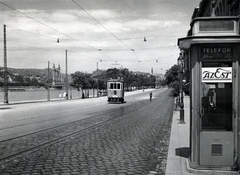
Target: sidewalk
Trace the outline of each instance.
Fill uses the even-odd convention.
[[[185,124],[179,124],[180,115],[180,111],[176,109],[173,113],[173,115],[171,133],[169,147],[168,154],[166,171],[166,175],[191,175],[196,174],[201,175],[205,174],[210,175],[226,175],[239,174],[239,172],[233,171],[225,171],[203,170],[199,170],[191,169],[187,164],[188,157],[190,156],[189,140],[190,136],[189,134],[190,120],[190,100],[189,96],[184,96],[184,118]]]
[[[186,169],[186,161],[190,153],[189,146],[189,129],[190,115],[189,110],[190,104],[189,96],[184,96],[184,118],[185,124],[179,124],[180,115],[180,111],[178,110],[173,111],[173,115],[171,133],[169,147],[168,154],[166,171],[166,175],[191,175],[191,173],[187,172]]]
[[[2,99],[2,101],[0,101],[0,106],[9,105],[24,104],[28,103],[32,103],[49,102],[63,101],[67,101],[67,99],[62,97],[63,98],[52,98],[48,101],[48,99],[31,100],[17,101],[11,101],[8,103],[4,103]],[[125,92],[125,97],[131,95],[144,92],[143,90],[137,90],[133,91]],[[107,98],[107,95],[103,96],[91,96],[84,99],[84,100],[87,99],[91,99],[102,98],[100,97],[104,98]],[[82,97],[69,97],[68,100],[78,100],[82,99]],[[149,92],[155,89],[145,89],[145,92]]]

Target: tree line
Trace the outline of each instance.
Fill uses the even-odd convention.
[[[77,71],[71,75],[71,80],[70,85],[75,88],[80,89],[80,88],[85,89],[96,89],[105,90],[106,88],[107,81],[112,78],[113,79],[120,78],[124,79],[125,85],[126,90],[130,90],[133,88],[140,89],[149,87],[153,87],[157,84],[161,86],[167,86],[174,89],[174,95],[179,94],[180,80],[180,69],[179,65],[174,65],[169,69],[167,70],[164,76],[160,79],[156,79],[156,76],[148,73],[133,72],[126,69],[121,69],[113,68],[106,70],[98,70],[93,73],[86,73]],[[18,75],[11,73],[9,74],[13,81],[12,85],[17,86],[45,86],[45,84],[37,79],[44,78],[40,76],[38,77],[33,77],[25,75]],[[0,75],[1,80],[0,83],[2,86],[3,82],[3,73],[1,70]],[[187,73],[186,72],[183,79],[188,79]],[[52,81],[52,78],[49,79]]]
[[[105,71],[101,71],[101,73],[97,73],[94,75],[81,72],[76,72],[73,74],[71,74],[72,79],[71,86],[72,86],[78,89],[82,88],[83,89],[94,89],[98,88],[98,89],[102,90],[106,89],[106,85],[108,80],[111,78],[113,79],[120,78],[124,79],[125,85],[126,90],[131,90],[133,87],[139,89],[139,88],[150,87],[155,87],[156,77],[153,75],[141,73],[135,73],[126,69],[121,69],[113,68]]]
[[[169,87],[174,89],[174,95],[177,96],[179,95],[180,91],[180,83],[183,83],[183,91],[187,94],[189,94],[189,73],[188,71],[182,72],[183,74],[183,82],[180,82],[181,70],[180,66],[178,65],[173,65],[171,68],[166,71],[165,76],[165,82],[168,86]]]

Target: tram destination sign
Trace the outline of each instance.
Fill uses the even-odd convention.
[[[233,47],[215,46],[211,46],[209,47],[202,47],[201,50],[201,59],[204,60],[231,60],[233,59],[233,55],[234,51]]]
[[[229,82],[232,82],[232,67],[209,67],[205,68],[202,68],[202,82],[217,82],[215,83],[220,82],[220,83],[227,82],[225,83]]]

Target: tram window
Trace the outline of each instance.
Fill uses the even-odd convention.
[[[108,85],[109,89],[121,89],[122,88],[121,83],[109,83],[109,87]]]

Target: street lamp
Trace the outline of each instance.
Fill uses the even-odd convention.
[[[99,89],[98,84],[98,78],[99,80],[98,73],[98,61],[97,63],[97,97],[99,97],[98,90]]]
[[[4,103],[8,104],[8,78],[7,63],[7,48],[6,33],[6,25],[4,25],[4,67],[3,71],[4,75]]]
[[[178,62],[178,64],[180,68],[180,95],[179,93],[180,97],[180,122],[178,122],[182,124],[186,123],[184,121],[184,109],[183,94],[183,81],[184,65],[184,58],[182,54],[182,51],[179,55]]]
[[[97,71],[96,69],[97,73],[97,97],[99,97],[99,92],[98,94],[99,88],[99,84],[98,83],[99,79],[98,66],[98,61],[97,63]],[[100,59],[100,62],[102,62],[102,59]]]

